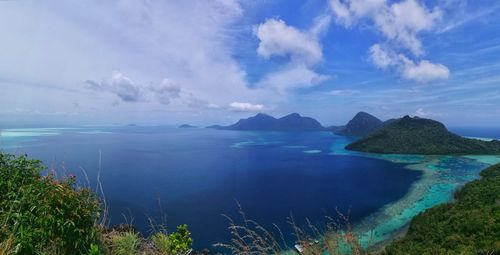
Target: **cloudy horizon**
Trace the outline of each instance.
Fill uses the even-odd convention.
[[[411,115],[436,119],[453,126],[497,126],[500,118],[500,19],[500,4],[492,1],[440,0],[339,0],[279,1],[198,0],[176,1],[145,0],[81,1],[25,1],[0,1],[0,29],[2,33],[0,67],[0,116],[5,124],[130,124],[227,124],[260,112],[281,116],[294,112],[316,118],[325,125],[343,124],[359,111],[366,111],[382,119]]]

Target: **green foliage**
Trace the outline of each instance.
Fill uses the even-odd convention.
[[[88,255],[99,255],[103,254],[103,253],[100,248],[97,244],[92,244],[91,243],[90,248],[88,252]]]
[[[500,164],[488,168],[481,173],[482,179],[467,184],[455,194],[455,202],[434,207],[415,217],[412,221],[406,236],[395,241],[386,248],[386,254],[500,254]]]
[[[123,232],[116,235],[112,236],[111,243],[111,248],[112,254],[117,255],[132,255],[139,254],[139,250],[138,249],[141,241],[139,236],[137,233],[130,231],[126,231],[128,232]]]
[[[152,236],[151,239],[156,248],[163,254],[182,254],[188,252],[192,243],[192,239],[190,233],[186,224],[177,227],[177,231],[167,235],[163,233],[157,233]]]
[[[81,189],[75,188],[75,181],[73,177],[57,180],[52,175],[42,176],[41,172],[44,168],[40,161],[29,159],[25,156],[17,157],[0,153],[0,242],[12,237],[18,254],[34,254],[46,252],[64,254],[86,254],[90,244],[97,242],[97,233],[93,223],[99,218],[100,204],[94,193],[87,189]]]
[[[193,242],[191,236],[190,237],[191,234],[188,229],[186,224],[184,224],[177,227],[177,231],[170,234],[168,239],[170,240],[171,246],[171,251],[175,254],[177,254],[188,251]]]
[[[475,139],[468,139],[454,134],[448,131],[442,123],[432,120],[415,117],[413,118],[406,116],[402,118],[386,122],[383,127],[369,135],[360,139],[345,147],[350,150],[378,153],[415,154],[436,155],[452,155],[475,154],[487,155],[488,154],[500,154],[500,141],[494,141],[488,142]]]

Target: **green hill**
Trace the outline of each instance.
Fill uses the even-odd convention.
[[[384,251],[388,254],[500,254],[500,163],[488,168],[481,173],[482,179],[471,182],[467,184],[455,194],[455,201],[450,203],[431,208],[412,219],[407,235],[402,238],[391,243]]]
[[[368,135],[348,145],[346,149],[351,150],[376,153],[411,154],[442,155],[446,154],[451,155],[478,154],[500,154],[500,142],[495,140],[489,142],[465,138],[450,132],[447,129],[442,123],[429,119],[405,116],[405,117],[387,122],[380,128]]]

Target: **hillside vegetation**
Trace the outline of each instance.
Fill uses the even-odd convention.
[[[500,141],[492,141],[488,142],[475,139],[468,139],[452,133],[441,123],[433,120],[416,117],[405,116],[405,117],[387,122],[383,126],[372,133],[348,145],[346,149],[351,150],[375,153],[410,154],[441,155],[458,155],[473,154],[477,155],[500,154]]]
[[[500,254],[500,164],[484,169],[481,175],[481,179],[466,184],[463,188],[456,192],[454,202],[437,206],[430,209],[415,217],[410,224],[408,232],[405,237],[395,241],[386,248],[386,254]]]

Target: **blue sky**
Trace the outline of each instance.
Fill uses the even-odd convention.
[[[263,112],[278,116],[293,112],[317,118],[324,124],[343,124],[359,111],[367,111],[383,119],[398,117],[408,114],[440,120],[451,126],[498,126],[500,116],[500,3],[496,1],[441,0],[437,1],[405,0],[396,1],[382,0],[259,0],[249,1],[227,0],[197,0],[175,1],[146,0],[80,1],[43,1],[0,1],[0,89],[0,117],[6,124],[124,124],[128,123],[165,124],[191,123],[196,124],[231,123],[239,118]]]

